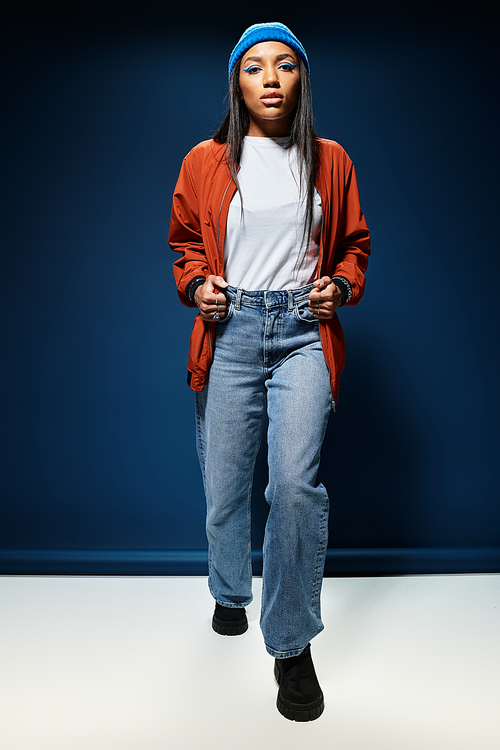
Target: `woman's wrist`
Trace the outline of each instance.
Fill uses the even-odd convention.
[[[197,288],[201,286],[206,282],[206,278],[201,275],[192,278],[186,287],[185,292],[186,296],[193,302],[195,302],[194,295]]]
[[[351,285],[349,281],[343,276],[338,275],[331,278],[332,281],[337,287],[341,292],[342,298],[340,305],[341,306],[352,299],[353,294]]]

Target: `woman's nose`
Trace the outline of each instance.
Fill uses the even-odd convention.
[[[268,71],[267,69],[264,76],[264,86],[271,86],[274,88],[278,88],[280,85],[278,77],[275,70],[271,67]]]

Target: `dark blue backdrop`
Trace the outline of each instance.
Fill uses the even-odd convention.
[[[186,385],[186,359],[193,311],[179,306],[171,272],[172,255],[166,242],[171,196],[182,157],[196,142],[213,134],[223,114],[228,53],[247,24],[274,18],[244,11],[168,15],[159,3],[134,6],[33,10],[24,17],[11,10],[2,56],[4,79],[2,230],[2,411],[0,563],[4,572],[201,572],[205,567],[204,502],[194,446],[193,395]],[[276,13],[299,35],[310,57],[317,128],[322,135],[340,141],[356,164],[362,204],[373,238],[366,296],[359,307],[340,311],[349,349],[337,413],[332,417],[323,453],[323,477],[332,497],[328,573],[500,569],[500,520],[497,460],[499,424],[497,302],[499,263],[497,232],[498,115],[496,89],[498,31],[480,4],[472,17],[446,4],[354,3],[317,5],[315,15]],[[260,452],[254,500],[254,547],[258,552],[265,520],[265,453]]]

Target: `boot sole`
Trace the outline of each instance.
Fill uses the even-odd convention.
[[[221,635],[229,636],[233,636],[240,635],[244,633],[248,630],[248,623],[246,620],[238,624],[233,623],[231,624],[225,621],[219,619],[213,616],[212,623],[212,627],[215,632]]]
[[[289,720],[299,722],[305,722],[312,721],[320,717],[324,710],[324,698],[322,692],[316,700],[308,704],[300,704],[294,703],[283,698],[278,691],[277,701],[276,705],[278,710],[283,716]],[[276,664],[273,672],[278,686],[280,685],[280,673]]]

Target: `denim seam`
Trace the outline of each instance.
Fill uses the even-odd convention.
[[[251,579],[253,573],[252,569],[251,548],[251,503],[253,484],[253,478],[250,484],[247,499],[247,528],[248,550],[248,559],[247,557],[248,572]],[[255,456],[256,459],[256,453]]]
[[[196,433],[198,453],[203,485],[206,497],[208,497],[206,483],[206,473],[205,469],[206,457],[205,447],[203,437],[203,431],[201,427],[200,401],[201,395],[196,394],[195,410],[196,418]],[[213,567],[210,545],[208,543],[208,586],[213,596],[212,588],[210,583]]]
[[[201,419],[199,402],[199,398],[197,393],[196,404],[196,430],[197,434],[198,448],[202,461],[200,461],[200,465],[202,476],[203,484],[206,491],[205,467],[206,455],[205,451],[205,447],[203,437],[203,431],[201,427]]]
[[[267,353],[267,337],[269,316],[269,312],[266,304],[264,311],[265,318],[264,323],[263,350],[262,348],[263,354],[263,367],[266,374],[266,378],[268,377],[268,373],[267,366],[268,362]]]
[[[320,593],[324,570],[324,560],[327,543],[326,532],[327,534],[327,524],[329,505],[329,499],[326,490],[324,490],[324,502],[319,526],[319,530],[321,541],[318,546],[316,560],[315,572],[312,596],[311,603],[312,609],[320,619]]]
[[[277,659],[282,659],[291,658],[300,655],[304,649],[305,649],[309,642],[309,640],[304,646],[285,652],[277,651],[266,645],[266,649],[268,653],[272,656]]]

